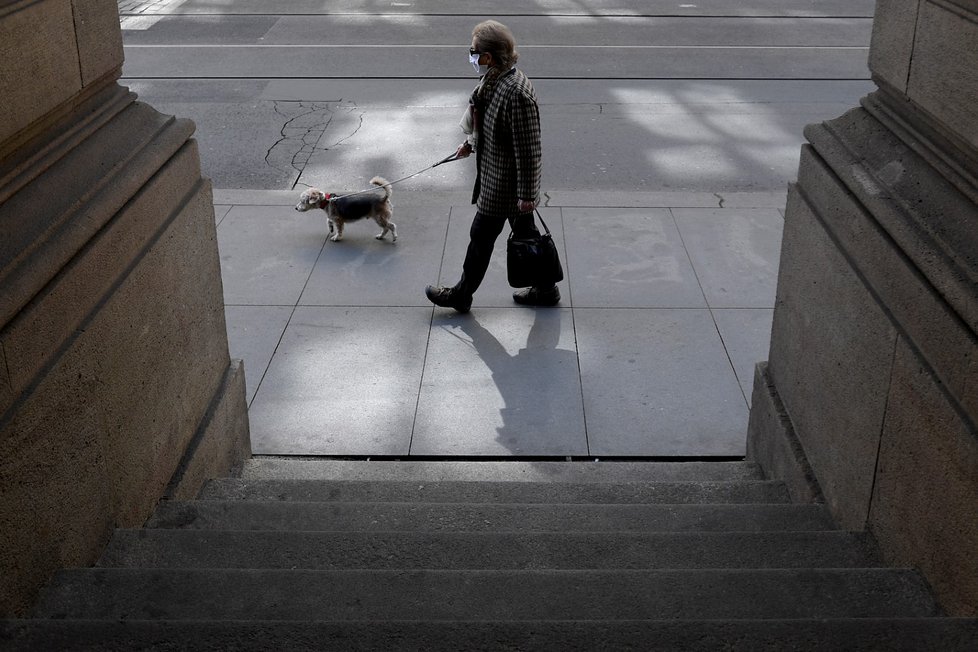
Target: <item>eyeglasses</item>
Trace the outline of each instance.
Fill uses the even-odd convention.
[[[470,56],[479,55],[483,54],[482,53],[474,49],[470,48],[469,51]]]

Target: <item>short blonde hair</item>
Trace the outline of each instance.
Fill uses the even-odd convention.
[[[473,30],[472,35],[479,51],[491,54],[498,67],[507,70],[516,64],[519,57],[516,47],[516,41],[510,29],[498,21],[488,20],[478,24]]]

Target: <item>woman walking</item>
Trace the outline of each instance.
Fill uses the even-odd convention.
[[[473,295],[481,283],[487,270],[495,242],[507,221],[518,237],[538,234],[532,216],[539,201],[542,151],[538,104],[532,85],[524,73],[516,68],[518,56],[515,40],[510,30],[499,22],[490,20],[478,24],[473,30],[469,61],[482,76],[472,95],[463,128],[472,135],[458,148],[457,157],[465,158],[475,151],[477,174],[472,197],[477,209],[470,231],[470,239],[460,280],[454,287],[427,286],[426,295],[435,305],[452,308],[462,313],[470,311]],[[559,289],[554,284],[544,287],[532,287],[514,292],[513,297],[518,304],[552,307],[560,301]]]

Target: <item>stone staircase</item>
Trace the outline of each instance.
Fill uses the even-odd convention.
[[[96,567],[61,571],[42,594],[33,619],[0,623],[0,650],[187,650],[513,650],[635,649],[650,650],[975,650],[978,642],[976,621],[943,617],[924,580],[914,570],[882,568],[869,538],[835,529],[823,505],[790,504],[784,485],[762,480],[758,467],[744,462],[363,462],[254,458],[237,478],[210,481],[195,502],[163,502],[143,529],[117,531]]]

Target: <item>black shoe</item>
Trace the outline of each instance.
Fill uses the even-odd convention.
[[[558,304],[560,300],[559,288],[555,285],[548,288],[530,287],[513,293],[513,298],[515,302],[522,305],[539,306],[554,306]]]
[[[472,301],[472,296],[463,296],[453,288],[437,287],[428,285],[425,290],[425,294],[430,301],[437,306],[453,308],[460,313],[468,313],[471,307]]]

